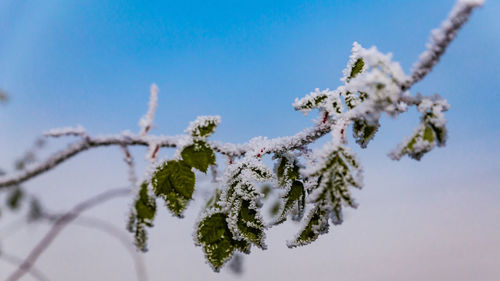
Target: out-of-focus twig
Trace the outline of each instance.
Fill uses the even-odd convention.
[[[65,226],[79,216],[80,213],[109,200],[115,198],[129,195],[131,189],[127,188],[119,188],[117,189],[113,189],[97,195],[78,204],[74,208],[58,218],[49,231],[44,237],[32,250],[23,262],[19,265],[18,269],[9,276],[5,281],[14,281],[18,280],[29,271],[39,257],[57,236]]]

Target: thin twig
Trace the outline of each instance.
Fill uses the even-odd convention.
[[[133,260],[136,273],[138,281],[144,281],[148,280],[144,262],[141,255],[139,255],[137,251],[129,237],[126,233],[112,224],[104,220],[97,218],[84,216],[80,216],[70,224],[74,225],[92,228],[103,232],[117,239],[126,249],[129,253]],[[50,222],[56,221],[62,215],[52,215],[44,214],[43,218]]]
[[[107,191],[84,201],[76,205],[74,208],[63,215],[55,221],[52,227],[42,240],[35,246],[24,261],[19,265],[18,269],[9,276],[5,281],[15,281],[19,279],[30,270],[38,258],[47,248],[65,226],[79,216],[80,213],[97,205],[111,199],[122,196],[126,196],[130,193],[130,189],[126,188],[119,188]]]
[[[441,25],[439,29],[432,30],[430,39],[426,49],[420,56],[418,61],[414,65],[410,77],[403,87],[405,89],[409,89],[412,85],[421,80],[426,76],[439,61],[449,45],[456,36],[459,30],[468,20],[473,10],[483,4],[484,0],[458,0],[448,17]]]
[[[16,256],[9,254],[8,254],[3,251],[0,254],[0,259],[15,266],[19,266],[23,261],[22,259]],[[50,279],[45,276],[40,270],[33,266],[29,269],[28,273],[32,276],[37,280],[42,281],[50,281]]]

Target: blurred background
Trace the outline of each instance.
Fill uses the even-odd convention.
[[[212,139],[238,144],[258,135],[270,137],[291,135],[312,124],[311,119],[292,109],[291,102],[317,88],[337,88],[354,40],[366,47],[376,45],[383,53],[392,52],[407,73],[424,48],[431,29],[439,26],[454,4],[454,0],[358,1],[317,0],[307,1],[125,1],[1,0],[0,5],[0,89],[9,95],[8,103],[0,106],[0,167],[7,173],[14,172],[13,162],[24,154],[42,132],[51,128],[81,125],[92,135],[120,133],[125,130],[139,131],[137,122],[147,109],[150,83],[157,83],[160,88],[159,105],[152,134],[167,135],[181,134],[186,126],[199,115],[219,114],[223,120]],[[253,249],[252,254],[244,257],[244,273],[238,277],[226,269],[217,274],[205,263],[201,248],[193,246],[193,227],[205,190],[213,189],[215,185],[204,179],[198,187],[199,200],[191,204],[184,220],[175,219],[162,207],[149,234],[149,252],[144,254],[149,280],[500,280],[500,151],[497,146],[500,135],[500,95],[496,94],[500,86],[500,1],[490,0],[474,13],[432,73],[412,88],[412,93],[440,94],[448,100],[451,110],[447,113],[449,133],[448,146],[433,150],[419,162],[406,158],[396,163],[385,156],[420,122],[414,108],[396,120],[384,116],[380,131],[366,150],[355,149],[365,168],[365,188],[354,194],[360,205],[357,210],[347,210],[345,222],[307,247],[288,249],[284,243],[298,232],[298,225],[290,223],[271,229],[267,236],[268,251]],[[136,280],[132,259],[118,241],[94,229],[71,225],[65,229],[35,265],[51,280]],[[27,191],[38,196],[49,210],[60,212],[104,190],[128,185],[126,169],[120,148],[112,147],[95,149],[78,155],[51,171],[24,184]],[[3,211],[0,220],[0,248],[23,258],[48,230],[47,223],[29,224],[15,230],[9,229],[26,211]],[[101,218],[124,230],[132,198],[120,198],[89,211],[86,215]],[[70,139],[50,140],[40,155],[41,159],[64,146]],[[134,148],[138,176],[143,174],[145,148]],[[0,279],[5,278],[16,268],[0,259]],[[173,151],[164,150],[162,156],[172,155]]]

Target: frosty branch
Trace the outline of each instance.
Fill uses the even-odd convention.
[[[405,74],[399,63],[392,61],[392,54],[381,54],[375,47],[367,49],[355,42],[347,65],[343,72],[342,85],[333,90],[316,90],[292,103],[295,109],[305,114],[317,109],[320,117],[311,128],[307,128],[292,136],[269,139],[264,137],[256,137],[243,144],[220,143],[208,139],[220,123],[219,116],[202,116],[190,123],[185,135],[171,136],[149,136],[157,106],[158,90],[156,85],[151,86],[149,109],[139,122],[140,130],[138,134],[127,133],[102,137],[90,137],[82,127],[52,130],[44,134],[49,137],[75,136],[80,139],[41,163],[31,165],[18,174],[0,178],[0,188],[9,189],[53,168],[79,153],[95,147],[116,145],[122,149],[129,171],[129,179],[136,195],[127,228],[134,234],[137,248],[146,252],[146,229],[152,227],[157,208],[157,199],[162,199],[172,214],[181,217],[193,195],[197,172],[217,171],[216,152],[229,160],[221,178],[216,176],[217,185],[203,210],[195,227],[194,240],[203,250],[210,265],[217,271],[237,252],[249,253],[252,246],[266,250],[265,230],[289,219],[302,222],[298,232],[287,244],[292,247],[309,244],[328,231],[331,222],[334,226],[343,222],[342,208],[358,206],[350,192],[352,188],[362,188],[362,168],[356,156],[348,146],[347,131],[351,129],[356,143],[365,148],[377,133],[383,113],[395,118],[414,105],[421,114],[420,123],[411,135],[398,145],[388,156],[397,161],[406,155],[418,161],[435,146],[445,146],[447,136],[445,113],[449,108],[448,102],[438,96],[410,95],[409,89],[430,72],[475,8],[483,3],[478,0],[459,0],[439,29],[433,31],[427,49],[422,54],[409,75]],[[276,204],[274,219],[266,223],[261,213],[265,192],[258,189],[258,182],[268,183],[281,195]],[[151,162],[141,181],[135,174],[134,159],[127,148],[131,146],[147,146],[146,158]],[[176,155],[171,159],[158,160],[158,151],[163,148],[176,148]],[[307,147],[329,133],[332,139],[319,149],[312,151]],[[262,159],[269,154],[275,163],[274,169],[268,168]]]

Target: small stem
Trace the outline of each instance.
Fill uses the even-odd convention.
[[[72,221],[79,216],[80,213],[104,202],[111,199],[122,196],[126,196],[130,193],[130,189],[126,188],[120,188],[107,191],[84,201],[78,204],[72,209],[57,219],[54,223],[52,227],[42,240],[35,246],[23,262],[19,265],[18,269],[11,274],[5,281],[17,281],[29,271],[42,253],[46,250],[51,243],[65,227]]]

